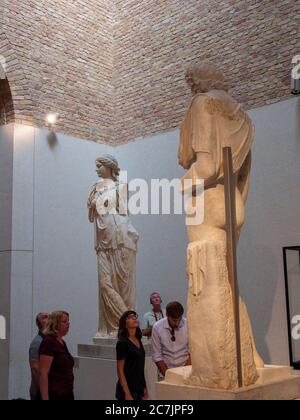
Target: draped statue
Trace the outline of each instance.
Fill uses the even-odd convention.
[[[136,257],[139,235],[132,225],[127,214],[127,185],[119,185],[119,177],[120,169],[117,161],[113,156],[105,155],[96,160],[97,173],[100,179],[91,189],[88,200],[89,221],[95,225],[95,248],[97,256],[99,287],[99,331],[97,337],[115,337],[118,330],[119,320],[125,311],[135,309],[136,303],[135,291],[136,287]]]
[[[188,225],[189,244],[187,256],[189,285],[188,298],[188,312],[189,340],[192,359],[192,373],[187,383],[211,388],[231,389],[237,387],[237,372],[234,317],[232,296],[227,267],[226,217],[224,183],[223,147],[231,147],[233,156],[234,178],[236,189],[237,236],[239,235],[245,220],[245,204],[248,196],[251,161],[251,148],[254,137],[254,127],[251,120],[240,104],[229,95],[221,72],[209,62],[189,67],[185,79],[192,89],[193,97],[185,115],[181,128],[179,155],[179,163],[188,171],[181,181],[187,179],[195,185],[198,178],[204,180],[204,219],[202,225]],[[240,299],[241,339],[244,386],[255,384],[258,377],[256,368],[264,365],[256,350],[250,322],[245,303]]]

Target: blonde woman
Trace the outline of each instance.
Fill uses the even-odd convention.
[[[69,352],[66,344],[63,338],[68,334],[70,325],[69,314],[63,310],[51,313],[48,326],[45,331],[45,337],[40,348],[40,390],[42,400],[63,400],[70,401],[74,400],[73,388],[74,382],[73,367],[74,369],[74,360]]]

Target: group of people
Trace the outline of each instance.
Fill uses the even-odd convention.
[[[74,365],[74,360],[67,347],[64,338],[69,333],[70,323],[69,314],[64,311],[56,311],[51,314],[45,313],[38,314],[36,318],[36,323],[39,330],[38,334],[32,342],[29,351],[29,360],[32,376],[30,391],[31,400],[63,400],[70,401],[74,400],[74,391],[73,393],[74,377],[73,371]]]
[[[118,382],[116,388],[116,399],[121,401],[128,400],[138,400],[149,399],[145,377],[145,352],[142,337],[148,337],[152,344],[152,359],[157,366],[161,377],[165,376],[166,371],[170,368],[186,366],[191,364],[188,343],[187,325],[184,316],[184,307],[178,302],[170,302],[164,311],[162,307],[162,302],[160,294],[156,292],[151,295],[150,300],[152,310],[144,315],[141,326],[138,318],[138,314],[134,311],[126,311],[121,317],[119,321],[118,341],[116,346]],[[70,353],[64,340],[69,331],[70,326],[69,313],[62,311],[58,311],[51,314],[43,313],[38,314],[36,320],[39,332],[31,344],[29,352],[29,357],[32,376],[32,381],[30,391],[31,400],[74,400],[74,376],[73,372],[74,366],[74,360]]]
[[[146,336],[152,340],[152,359],[157,366],[161,377],[164,377],[168,369],[190,365],[191,361],[188,344],[188,335],[186,319],[183,317],[184,313],[184,307],[178,302],[170,302],[164,311],[161,307],[161,296],[157,293],[153,293],[150,299],[153,309],[144,316],[141,330],[136,311],[128,311],[121,317],[117,347],[117,368],[119,380],[117,384],[116,397],[119,401],[130,400],[139,400],[148,399],[148,395],[145,377],[145,352],[142,340],[142,336]]]

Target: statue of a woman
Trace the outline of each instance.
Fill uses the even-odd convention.
[[[193,184],[199,179],[204,180],[204,220],[202,224],[188,227],[189,240],[188,255],[188,274],[189,278],[188,309],[189,340],[192,359],[192,373],[188,383],[210,388],[230,389],[237,387],[237,372],[234,317],[231,288],[228,277],[227,263],[226,218],[224,184],[223,149],[226,145],[232,149],[236,192],[237,235],[239,235],[245,220],[245,204],[248,193],[251,162],[251,148],[254,137],[254,127],[249,117],[242,108],[227,92],[222,73],[209,63],[189,67],[185,78],[193,91],[193,98],[184,118],[182,126],[179,153],[179,164],[189,171],[183,179],[192,180]],[[240,305],[241,327],[241,340],[244,386],[254,384],[257,379],[257,367],[262,367],[263,363],[256,351],[251,326],[245,304],[241,301]]]
[[[119,184],[118,180],[120,171],[117,160],[113,156],[105,155],[96,160],[97,173],[100,179],[93,187],[88,197],[89,221],[95,224],[95,247],[97,255],[99,286],[99,330],[98,337],[116,337],[120,317],[128,310],[134,310],[136,305],[135,286],[136,257],[139,235],[131,224],[127,214],[127,204],[121,201],[128,198],[124,189],[128,186]]]

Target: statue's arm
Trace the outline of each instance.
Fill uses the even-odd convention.
[[[89,212],[88,217],[90,222],[93,223],[94,223],[96,217],[95,216],[95,210],[93,209],[89,209]]]
[[[187,153],[186,149],[183,153],[183,146],[180,146],[179,152],[178,155],[178,162],[180,166],[187,170],[188,169],[191,167],[192,163],[194,163],[196,159],[196,155],[192,149],[192,148],[189,149],[189,153]]]
[[[188,110],[185,116],[180,132],[180,144],[178,154],[178,159],[179,163],[183,168],[187,170],[191,168],[192,164],[196,162],[197,158],[198,145],[200,144],[203,138],[204,131],[203,120],[205,102],[206,98],[201,95],[194,97]]]
[[[95,184],[90,192],[87,203],[88,211],[88,217],[90,222],[93,223],[94,223],[96,216],[96,205],[95,198],[96,186]]]
[[[206,181],[211,179],[211,178],[215,176],[216,167],[215,163],[213,159],[212,153],[206,152],[201,152],[197,153],[197,159],[194,165],[197,177]]]
[[[192,182],[193,189],[199,185],[199,180],[204,180],[204,185],[210,185],[213,181],[216,175],[216,166],[211,153],[205,152],[198,152],[196,156],[197,156],[197,160],[191,167],[184,177],[181,178],[181,191],[183,192],[187,189],[189,189]]]

